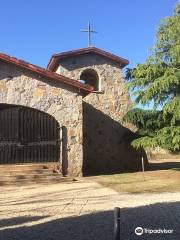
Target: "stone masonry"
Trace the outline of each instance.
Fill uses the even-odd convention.
[[[0,62],[0,103],[20,105],[37,109],[49,114],[54,117],[63,131],[62,145],[60,160],[61,171],[72,176],[91,175],[95,174],[110,173],[139,170],[141,163],[141,156],[146,157],[144,151],[137,151],[131,147],[131,141],[135,136],[130,126],[125,126],[121,119],[128,110],[130,105],[130,101],[127,89],[126,89],[122,71],[122,67],[128,64],[128,61],[99,49],[93,48],[82,49],[58,55],[53,55],[48,66],[48,71],[39,68],[44,74],[38,74],[36,70],[39,67],[25,63],[26,67],[24,69],[22,63],[13,58],[12,62],[7,62],[7,57],[1,56],[6,59]],[[84,71],[88,71],[95,72],[92,81],[96,81],[98,88],[94,91],[90,79],[81,79],[81,76],[87,76]],[[86,85],[78,83],[81,80],[87,80]],[[49,79],[50,75],[54,76],[55,80]],[[55,81],[60,77],[62,81]]]
[[[84,70],[89,69],[95,70],[99,78],[99,92],[90,94],[83,98],[83,174],[91,174],[111,172],[126,171],[129,169],[133,170],[139,168],[140,164],[140,154],[131,147],[130,142],[126,142],[126,134],[133,133],[122,124],[122,118],[127,111],[130,105],[130,100],[125,84],[121,68],[119,64],[96,54],[89,54],[73,57],[69,57],[60,61],[56,71],[58,73],[69,77],[70,78],[80,81],[80,77]]]
[[[68,77],[72,79],[79,80],[81,75],[83,71],[88,69],[92,69],[96,71],[99,77],[99,84],[100,86],[99,93],[95,93],[89,94],[86,98],[82,99],[86,102],[91,103],[94,107],[94,103],[97,109],[104,111],[104,113],[110,116],[115,120],[120,121],[122,117],[127,111],[129,107],[130,102],[128,93],[126,89],[125,90],[125,85],[121,67],[116,63],[100,56],[94,54],[88,55],[76,57],[69,58],[64,60],[60,64],[56,71],[58,73]]]
[[[82,169],[82,96],[75,90],[68,86],[67,87],[63,84],[52,81],[44,78],[40,78],[38,75],[22,69],[13,65],[1,62],[0,65],[0,103],[12,104],[21,105],[37,109],[45,112],[53,116],[58,122],[60,126],[65,126],[67,129],[67,148],[68,170],[68,174],[76,176],[81,175]]]

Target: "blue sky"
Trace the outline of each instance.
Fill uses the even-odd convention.
[[[146,58],[150,48],[153,44],[155,39],[155,33],[157,26],[162,18],[166,16],[171,15],[177,1],[175,0],[92,0],[87,1],[83,0],[68,0],[64,1],[58,0],[32,0],[28,1],[20,0],[2,0],[0,7],[1,11],[0,18],[0,51],[41,66],[46,68],[50,56],[54,53],[85,47],[87,47],[87,35],[79,31],[86,27],[89,19],[92,23],[92,27],[99,33],[93,35],[93,44],[97,47],[108,51],[128,59],[131,67],[138,63],[142,63]]]

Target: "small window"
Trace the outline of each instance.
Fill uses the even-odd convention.
[[[87,69],[83,71],[80,77],[80,82],[86,84],[88,84],[94,87],[94,90],[97,91],[99,90],[99,79],[98,75],[96,71],[92,69]]]

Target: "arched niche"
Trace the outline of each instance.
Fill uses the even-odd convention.
[[[82,83],[87,84],[93,86],[95,91],[99,91],[99,78],[97,72],[93,69],[87,69],[83,71],[80,76],[80,79]]]

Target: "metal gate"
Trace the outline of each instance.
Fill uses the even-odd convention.
[[[51,116],[45,113],[38,110],[26,107],[13,105],[1,104],[0,107],[0,164],[32,163],[45,162],[55,162],[59,160],[60,154],[59,125],[57,121]]]

